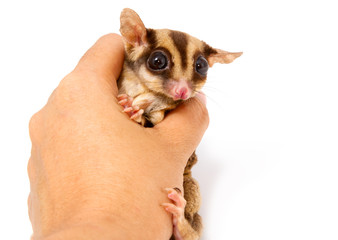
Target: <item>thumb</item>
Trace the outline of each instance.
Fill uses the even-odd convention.
[[[208,112],[206,106],[206,98],[204,94],[198,93],[195,97],[188,100],[172,111],[165,117],[163,121],[156,125],[153,129],[163,136],[169,142],[166,144],[173,144],[174,148],[180,151],[187,151],[187,154],[191,154],[197,147],[201,140],[208,126],[209,122],[209,117]]]
[[[98,84],[102,83],[111,85],[114,91],[117,93],[117,88],[116,81],[120,74],[122,68],[124,56],[124,49],[123,42],[121,36],[114,34],[108,34],[101,37],[84,55],[80,60],[74,71],[78,71],[82,74],[91,77],[83,78],[82,83],[86,85],[94,84]],[[92,81],[92,76],[96,76],[98,81]]]

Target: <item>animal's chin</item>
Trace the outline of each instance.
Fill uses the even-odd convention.
[[[190,98],[194,97],[194,95],[195,91],[189,87],[190,88],[170,88],[164,87],[163,89],[153,88],[150,86],[149,85],[149,89],[154,92],[163,96],[175,102],[178,101],[185,101],[189,99]]]
[[[183,93],[179,94],[166,93],[165,95],[174,101],[185,101],[193,97],[193,94],[192,93],[186,94]]]
[[[171,96],[171,98],[175,101],[183,101],[189,99],[189,96],[182,96],[184,97],[180,96]]]

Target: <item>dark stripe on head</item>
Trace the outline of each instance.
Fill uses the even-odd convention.
[[[204,49],[203,49],[205,57],[208,57],[213,54],[217,53],[217,51],[213,48],[209,46],[209,45],[202,41],[204,46]]]
[[[202,83],[200,82],[205,82],[206,80],[206,76],[203,76],[197,72],[195,66],[192,71],[193,71],[193,82],[197,84]],[[206,53],[203,53],[199,52],[201,51],[197,51],[194,55],[194,64],[196,64],[196,62],[199,56],[204,56],[202,55]]]
[[[149,45],[149,46],[151,49],[156,47],[157,39],[156,35],[156,31],[152,29],[148,28],[147,30],[146,28],[147,34],[147,41]]]
[[[171,37],[173,41],[175,46],[179,52],[181,56],[182,66],[183,69],[186,69],[187,65],[187,47],[188,41],[187,36],[185,33],[177,31],[171,31],[170,33],[170,37]]]

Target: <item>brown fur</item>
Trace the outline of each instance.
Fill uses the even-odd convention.
[[[149,121],[153,126],[162,121],[167,111],[175,108],[182,100],[173,96],[173,92],[179,84],[183,84],[181,89],[187,89],[188,98],[194,97],[196,93],[200,91],[206,80],[206,76],[199,73],[196,69],[196,62],[198,58],[202,57],[207,60],[209,66],[212,66],[215,62],[226,63],[232,62],[235,58],[239,57],[242,53],[233,53],[213,48],[194,37],[182,32],[165,29],[147,29],[144,25],[137,13],[130,9],[124,9],[121,14],[121,26],[120,30],[125,44],[125,63],[118,84],[120,94],[126,94],[133,98],[132,107],[136,106],[145,111],[137,121],[144,126]],[[184,198],[186,199],[185,216],[185,221],[178,226],[181,235],[185,240],[192,239],[199,239],[202,228],[202,223],[201,218],[198,214],[201,199],[197,181],[192,178],[191,173],[191,168],[198,161],[195,152],[189,159],[184,174]],[[168,62],[167,67],[159,71],[149,68],[148,59],[154,51],[159,51],[167,57]]]

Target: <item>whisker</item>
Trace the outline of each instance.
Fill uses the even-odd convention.
[[[203,91],[202,90],[198,91],[194,90],[194,93],[199,93],[204,92],[202,93],[206,96],[207,100],[212,102],[213,104],[214,105],[218,107],[223,111],[224,109],[223,110],[223,105],[215,100],[215,99],[210,96]],[[217,90],[216,88],[215,90]]]

